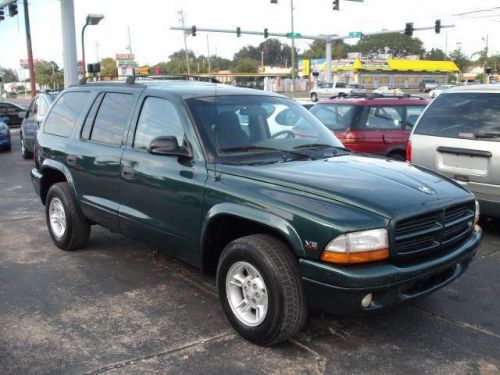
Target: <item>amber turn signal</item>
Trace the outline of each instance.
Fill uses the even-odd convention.
[[[383,260],[389,258],[389,249],[381,249],[379,250],[359,252],[352,252],[348,253],[340,252],[323,251],[321,255],[321,260],[326,262],[338,264],[350,264],[371,262]]]

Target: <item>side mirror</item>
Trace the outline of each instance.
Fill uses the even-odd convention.
[[[19,111],[17,115],[19,116],[17,117],[24,119],[28,117],[27,115],[27,111]]]
[[[152,154],[170,156],[176,156],[185,158],[189,158],[192,156],[189,150],[185,147],[179,145],[176,136],[161,136],[153,139],[150,144],[148,148],[148,152]]]

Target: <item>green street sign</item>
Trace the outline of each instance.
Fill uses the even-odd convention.
[[[288,33],[286,34],[288,38],[300,38],[302,35],[299,33]]]
[[[349,32],[348,36],[350,37],[348,38],[361,38],[362,34],[361,32]]]

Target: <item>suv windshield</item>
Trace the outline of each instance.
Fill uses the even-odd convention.
[[[324,124],[332,131],[339,131],[347,129],[352,123],[354,118],[357,111],[360,107],[355,105],[345,104],[318,104],[309,110]]]
[[[236,96],[225,96],[193,98],[186,101],[193,116],[208,154],[220,162],[253,162],[257,159],[264,158],[268,161],[281,161],[285,158],[300,158],[321,157],[318,152],[327,156],[332,156],[332,150],[342,148],[342,144],[336,138],[317,118],[295,101],[284,98],[260,95],[241,95]]]
[[[488,138],[500,140],[500,93],[443,93],[437,97],[430,107],[425,112],[419,122],[415,130],[415,134],[419,134],[432,136],[456,138]]]

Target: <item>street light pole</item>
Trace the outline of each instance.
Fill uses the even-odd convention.
[[[85,42],[84,38],[86,27],[90,25],[97,25],[104,17],[103,15],[99,14],[88,14],[86,18],[86,22],[82,29],[81,35],[82,53],[83,74],[85,78],[86,72],[85,51]]]
[[[25,26],[26,32],[26,36],[27,48],[28,60],[30,75],[30,82],[31,94],[33,98],[36,94],[36,82],[34,65],[32,49],[32,42],[31,37],[30,26],[28,6],[28,0],[23,0],[24,10]]]
[[[294,32],[294,5],[293,0],[290,0],[291,14],[291,31],[292,35],[291,46],[291,55],[292,83],[292,93],[295,92],[295,42],[294,44],[295,37],[293,36]]]

